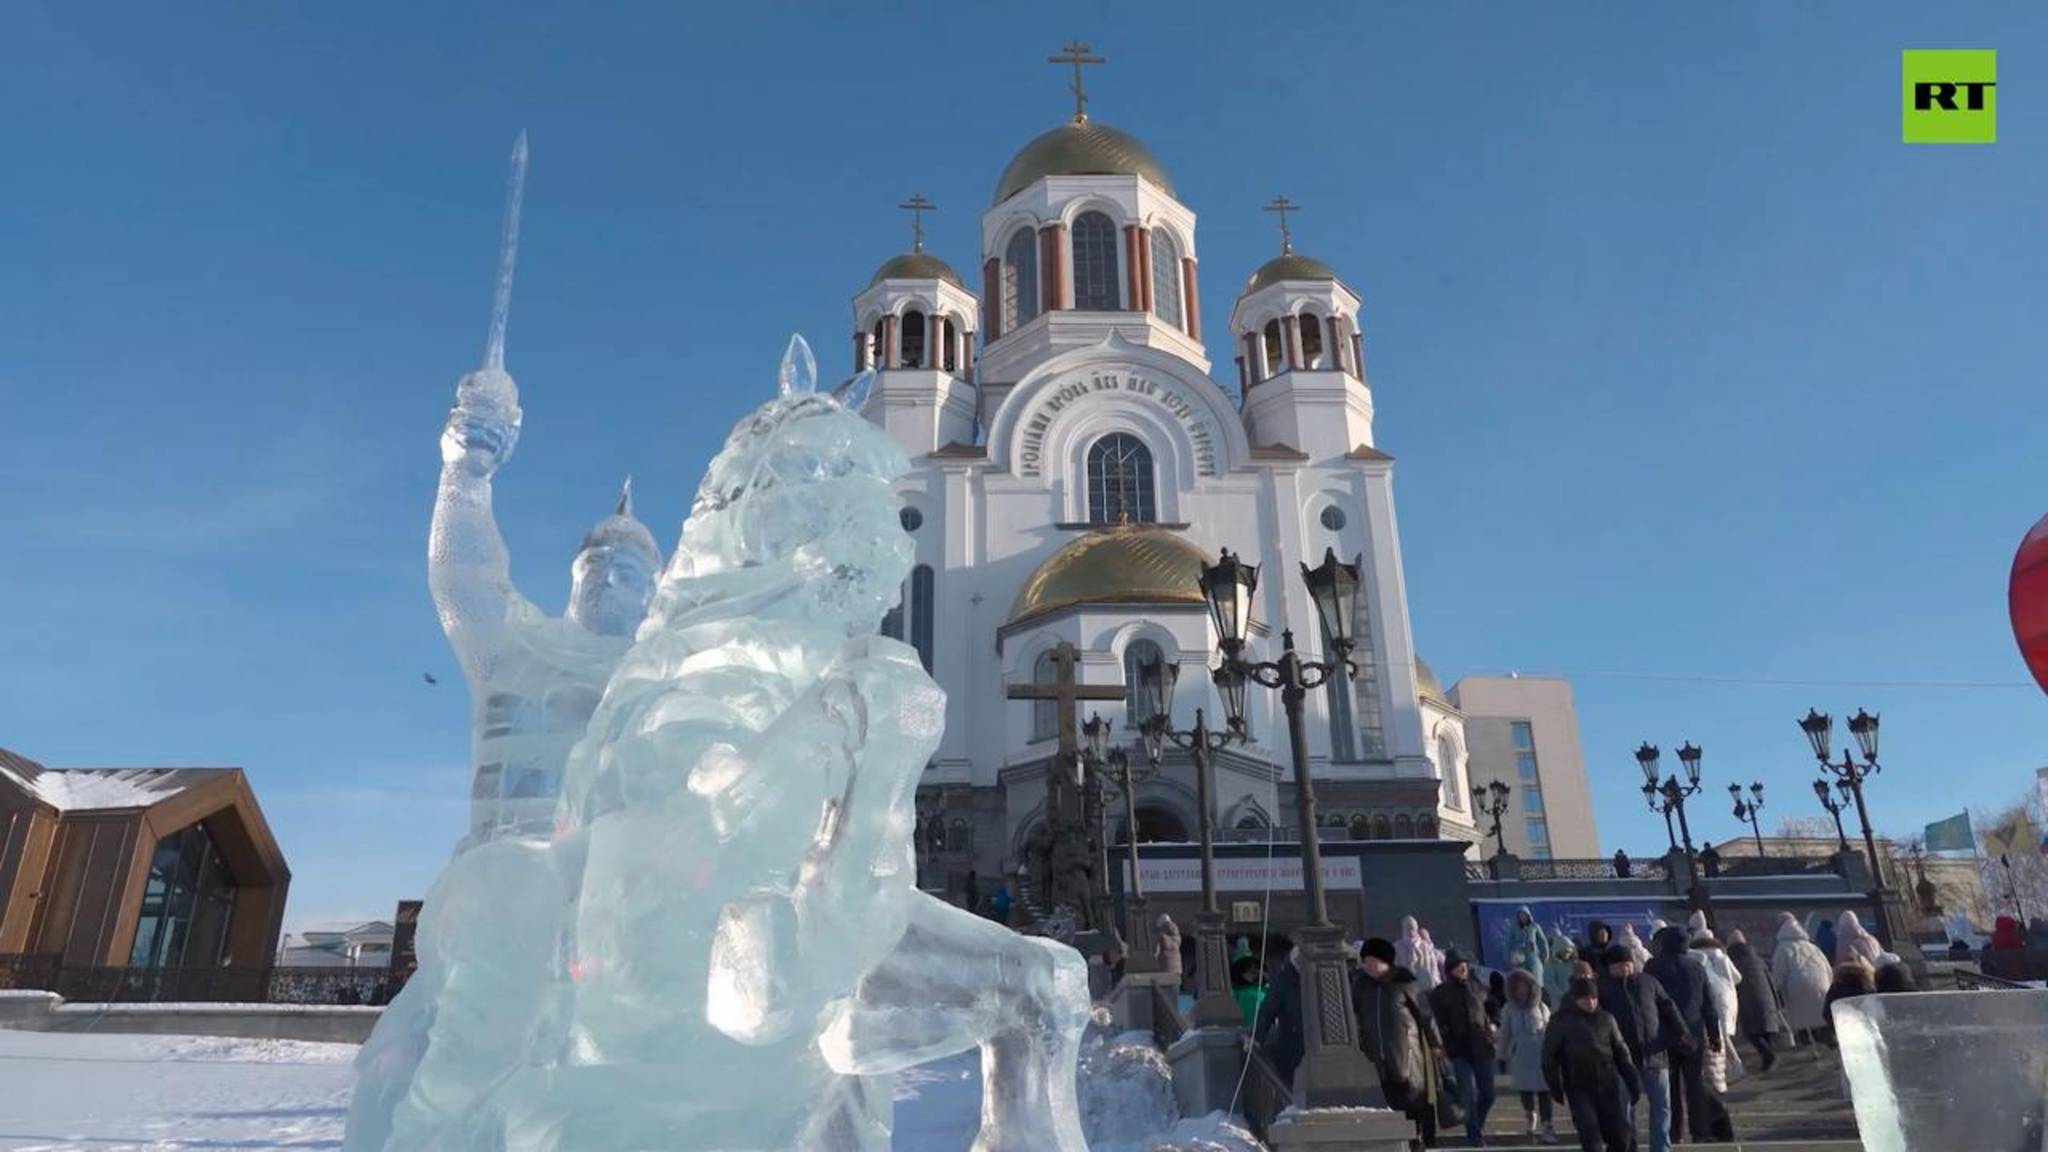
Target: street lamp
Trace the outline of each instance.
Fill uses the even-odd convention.
[[[1329,549],[1317,569],[1301,564],[1301,573],[1331,646],[1331,661],[1306,661],[1296,652],[1292,630],[1283,630],[1281,658],[1271,663],[1245,660],[1245,637],[1259,570],[1225,549],[1216,565],[1204,565],[1200,583],[1218,632],[1227,720],[1231,733],[1244,734],[1244,686],[1249,680],[1280,692],[1288,724],[1294,774],[1298,832],[1310,923],[1296,932],[1304,1020],[1313,1022],[1306,1030],[1300,1105],[1305,1108],[1384,1105],[1377,1077],[1359,1045],[1342,929],[1330,921],[1322,874],[1315,795],[1309,770],[1305,710],[1306,695],[1339,672],[1353,673],[1350,657],[1362,561],[1342,564]]]
[[[1880,942],[1890,949],[1892,934],[1886,909],[1886,884],[1876,850],[1863,793],[1864,781],[1882,770],[1878,761],[1879,717],[1861,709],[1845,723],[1863,757],[1860,762],[1844,747],[1840,762],[1830,762],[1830,749],[1833,724],[1831,716],[1810,708],[1808,714],[1798,722],[1823,770],[1837,779],[1846,789],[1856,808],[1874,886],[1871,894],[1876,906]]]
[[[1193,1017],[1198,1026],[1230,1027],[1240,1025],[1243,1018],[1230,986],[1225,918],[1220,909],[1214,878],[1214,813],[1212,756],[1234,738],[1232,730],[1210,731],[1202,707],[1195,710],[1193,728],[1179,731],[1172,727],[1171,707],[1181,668],[1179,663],[1166,664],[1162,656],[1138,663],[1138,687],[1150,710],[1142,730],[1147,758],[1154,771],[1159,770],[1168,743],[1192,753],[1198,793],[1200,857],[1203,904],[1196,917],[1197,959],[1197,995]]]
[[[1843,795],[1840,801],[1836,799],[1827,779],[1817,779],[1812,782],[1814,791],[1820,803],[1832,815],[1838,835],[1838,850],[1846,853],[1849,849],[1840,814],[1848,807],[1849,800],[1845,783],[1838,782],[1837,787],[1841,788]]]
[[[1110,745],[1113,725],[1096,714],[1083,724],[1082,729],[1088,755],[1097,765],[1097,782],[1112,784],[1122,793],[1125,811],[1125,827],[1131,882],[1126,898],[1125,963],[1127,972],[1149,972],[1157,969],[1139,869],[1139,844],[1135,794],[1138,783],[1157,774],[1158,766],[1155,759],[1142,767],[1134,765],[1123,747]],[[1108,836],[1103,836],[1103,860],[1105,883],[1108,873]]]
[[[1471,790],[1476,816],[1486,816],[1492,818],[1492,825],[1488,834],[1496,840],[1497,848],[1496,859],[1506,854],[1502,818],[1507,811],[1510,786],[1498,779],[1485,786],[1474,786]]]
[[[1753,782],[1750,786],[1750,796],[1746,801],[1739,784],[1730,783],[1728,788],[1733,804],[1733,814],[1738,821],[1748,823],[1752,829],[1759,859],[1766,855],[1760,831],[1759,814],[1764,805],[1763,786],[1760,782]]]
[[[1685,808],[1685,800],[1700,791],[1702,749],[1688,741],[1677,752],[1685,779],[1682,784],[1677,772],[1660,781],[1660,749],[1645,741],[1634,755],[1645,777],[1644,793],[1651,810],[1660,812],[1666,817],[1668,833],[1671,816],[1675,811],[1686,864],[1690,899],[1694,906],[1705,913],[1711,926],[1713,918],[1710,894],[1699,880],[1694,849]]]

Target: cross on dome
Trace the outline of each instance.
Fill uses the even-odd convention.
[[[1277,214],[1282,238],[1282,255],[1292,254],[1291,232],[1287,219],[1287,214],[1292,211],[1299,211],[1301,207],[1282,195],[1278,195],[1263,210]]]
[[[914,193],[908,200],[898,205],[899,208],[910,211],[913,218],[913,253],[922,253],[923,249],[924,231],[922,225],[922,214],[926,211],[936,210],[937,206],[924,197],[921,193]]]
[[[1047,62],[1073,66],[1075,76],[1069,88],[1075,98],[1074,123],[1085,123],[1088,119],[1086,111],[1087,96],[1084,88],[1082,68],[1086,65],[1097,65],[1105,63],[1105,58],[1091,54],[1090,46],[1083,41],[1071,40],[1062,48],[1061,53],[1047,57]]]

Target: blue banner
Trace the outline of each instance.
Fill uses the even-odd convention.
[[[1947,819],[1928,824],[1924,828],[1924,846],[1927,851],[1948,851],[1975,852],[1977,848],[1969,813],[1965,811]]]
[[[1481,950],[1480,962],[1489,968],[1504,969],[1509,965],[1506,937],[1520,907],[1529,907],[1535,924],[1542,929],[1553,955],[1560,933],[1578,944],[1585,940],[1587,929],[1594,920],[1606,923],[1618,936],[1622,923],[1634,924],[1638,936],[1647,944],[1652,920],[1676,915],[1674,907],[1654,900],[1607,898],[1578,898],[1547,900],[1474,900]]]

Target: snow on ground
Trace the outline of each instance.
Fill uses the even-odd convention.
[[[13,1152],[256,1152],[260,1150],[339,1149],[358,1046],[297,1041],[75,1033],[35,1033],[0,1030],[0,1151]],[[980,1075],[978,1054],[970,1053],[916,1068],[897,1077],[895,1152],[967,1152],[979,1122]],[[1151,1152],[1155,1149],[1226,1152],[1241,1148],[1218,1116],[1183,1121],[1149,1139],[1098,1144],[1093,1152]]]

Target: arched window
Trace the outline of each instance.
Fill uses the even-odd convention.
[[[1448,735],[1441,735],[1437,742],[1439,769],[1443,779],[1444,805],[1456,811],[1463,811],[1465,807],[1464,787],[1457,765],[1457,747]]]
[[[1072,227],[1074,306],[1077,310],[1114,311],[1120,307],[1117,226],[1107,215],[1099,212],[1086,212],[1077,217]]]
[[[1235,830],[1243,832],[1255,832],[1265,830],[1268,826],[1260,814],[1253,812],[1241,816],[1234,825]]]
[[[955,322],[950,318],[942,319],[941,345],[942,355],[941,366],[944,371],[951,373],[958,371],[958,332]]]
[[[901,641],[905,638],[906,599],[908,594],[908,587],[900,587],[898,602],[883,616],[879,631],[882,636]]]
[[[1411,816],[1405,813],[1395,817],[1393,822],[1394,838],[1399,839],[1413,839],[1415,831],[1414,822]]]
[[[1368,817],[1362,814],[1353,815],[1349,823],[1350,836],[1354,840],[1366,840],[1371,839],[1371,826]]]
[[[886,319],[877,319],[874,323],[869,338],[865,368],[881,369],[886,363],[885,339],[886,335]]]
[[[1373,816],[1373,838],[1383,840],[1392,838],[1392,826],[1387,816],[1383,814]]]
[[[1263,330],[1262,347],[1265,361],[1264,376],[1271,377],[1280,371],[1284,362],[1284,344],[1281,324],[1278,318],[1267,322]]]
[[[1146,445],[1134,436],[1123,433],[1113,433],[1100,439],[1090,448],[1087,459],[1087,474],[1090,522],[1096,524],[1115,524],[1127,517],[1131,522],[1148,523],[1156,520],[1152,455]]]
[[[1438,839],[1438,825],[1436,819],[1428,814],[1417,817],[1416,824],[1416,834],[1419,839]]]
[[[1018,229],[1006,246],[1001,275],[1001,331],[1006,335],[1034,319],[1039,311],[1039,291],[1037,249],[1037,233],[1030,227]]]
[[[1323,327],[1318,317],[1311,313],[1303,312],[1299,318],[1304,365],[1310,368],[1324,367],[1320,362],[1324,352],[1324,336]]]
[[[1054,739],[1058,736],[1058,705],[1055,700],[1034,700],[1032,707],[1032,742]],[[1048,651],[1040,654],[1033,666],[1033,683],[1041,685],[1053,685],[1057,683],[1057,668],[1053,651]]]
[[[910,642],[917,651],[925,671],[929,674],[933,669],[935,580],[932,566],[920,564],[913,569],[910,581]]]
[[[924,314],[915,309],[904,312],[899,326],[901,345],[901,365],[906,368],[925,367],[926,322]]]
[[[1153,311],[1163,321],[1177,328],[1183,328],[1183,304],[1181,296],[1181,257],[1175,242],[1165,230],[1156,228],[1151,230],[1152,288]]]
[[[1157,643],[1147,639],[1136,639],[1127,644],[1124,655],[1124,675],[1127,688],[1126,703],[1128,725],[1133,728],[1142,727],[1153,715],[1150,693],[1144,690],[1144,668],[1155,663],[1163,665],[1164,659],[1163,651]]]

